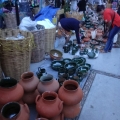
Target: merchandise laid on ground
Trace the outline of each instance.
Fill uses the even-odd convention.
[[[6,27],[5,29],[0,29],[0,120],[89,120],[110,120],[119,119],[120,112],[120,104],[118,104],[120,100],[120,96],[118,91],[120,90],[120,77],[119,70],[120,62],[120,57],[118,53],[120,52],[120,34],[115,35],[113,43],[113,49],[106,54],[102,54],[101,52],[104,48],[107,42],[107,38],[103,38],[104,30],[104,24],[103,19],[95,11],[96,4],[91,6],[89,3],[86,6],[86,10],[85,14],[74,11],[70,11],[69,9],[74,9],[75,6],[70,8],[68,2],[66,2],[64,7],[60,8],[54,6],[54,2],[55,2],[55,6],[58,6],[57,1],[51,0],[49,4],[47,0],[45,4],[39,6],[39,11],[37,7],[34,8],[34,18],[30,17],[31,12],[28,10],[27,12],[22,9],[23,8],[27,10],[27,6],[30,9],[28,2],[24,2],[19,4],[19,12],[18,18],[16,21],[17,14],[14,8],[12,11],[13,12],[5,13],[4,20]],[[74,18],[80,21],[84,21],[84,25],[79,29],[80,44],[78,43],[75,31],[70,31],[68,36],[66,40],[66,33],[63,35],[59,28],[58,21],[61,16],[68,18]],[[34,1],[36,5],[39,5],[39,1]],[[40,4],[44,1],[40,0]],[[114,2],[114,10],[116,4]],[[18,22],[20,22],[19,27]]]

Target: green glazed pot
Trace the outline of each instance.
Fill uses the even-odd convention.
[[[64,57],[63,62],[65,62],[65,64],[70,62],[73,61],[69,58],[65,58]]]
[[[87,54],[89,58],[93,59],[94,58],[96,54],[92,51],[90,52],[87,53]]]
[[[86,62],[84,66],[88,68],[89,71],[91,67],[91,65],[87,63]]]

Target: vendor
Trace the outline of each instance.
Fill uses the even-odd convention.
[[[61,31],[64,35],[67,43],[68,39],[69,41],[70,35],[71,34],[69,34],[71,30],[75,30],[77,42],[79,46],[81,42],[80,41],[79,31],[80,27],[83,27],[81,26],[85,23],[81,21],[81,22],[77,20],[74,18],[63,18],[59,21],[58,26],[60,31],[61,29]]]
[[[98,5],[96,11],[104,16],[103,17],[103,18],[106,25],[106,30],[103,36],[107,36],[108,34],[108,39],[105,46],[104,50],[100,51],[104,53],[109,52],[112,50],[113,41],[114,37],[120,30],[120,17],[115,11],[110,8],[109,8],[104,9],[106,8],[102,5]]]

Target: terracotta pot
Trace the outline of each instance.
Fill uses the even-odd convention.
[[[39,82],[39,79],[35,76],[34,75],[32,72],[26,72],[21,75],[21,80],[19,82],[23,87],[25,92],[31,92],[35,90],[36,89]]]
[[[50,119],[51,120],[64,120],[64,114],[62,113],[60,114],[59,115],[55,117]]]
[[[75,105],[79,103],[82,99],[83,95],[83,93],[80,87],[79,86],[79,85],[76,81],[72,80],[67,80],[67,82],[66,80],[60,88],[58,92],[58,94],[59,98],[63,101],[65,105]]]
[[[75,104],[77,105],[70,106],[64,105],[63,109],[63,113],[65,118],[74,118],[79,115],[80,111],[80,104]]]
[[[42,76],[40,79],[40,81],[37,87],[40,94],[41,93],[42,95],[43,92],[48,91],[52,91],[57,92],[59,88],[59,82],[57,80],[53,79],[53,76],[49,74],[45,76]]]
[[[96,36],[97,38],[101,38],[102,37],[102,33],[97,32]]]
[[[1,110],[1,112],[2,120],[29,120],[29,115],[30,117],[29,112],[30,114],[29,109],[27,105],[27,104],[22,105],[16,102],[10,102],[6,104],[5,104]]]
[[[6,79],[2,79],[0,82],[0,107],[1,107],[5,104],[9,102],[16,101],[22,100],[20,99],[23,97],[24,91],[22,86],[18,83],[16,82],[18,81],[12,78],[4,78]]]
[[[23,97],[23,101],[28,104],[32,104],[35,103],[35,98],[36,100],[37,95],[39,95],[39,93],[37,89],[35,91],[31,92],[24,93]]]
[[[39,94],[36,98],[36,109],[39,115],[41,115],[43,117],[48,118],[52,118],[59,115],[61,112],[63,108],[63,101],[61,101],[58,97],[57,93],[53,92],[45,92],[42,94],[42,98]]]
[[[82,40],[85,42],[91,41],[90,40],[90,38],[88,37],[86,37]]]

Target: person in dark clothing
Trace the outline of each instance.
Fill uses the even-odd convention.
[[[80,0],[77,4],[77,5],[79,9],[78,11],[80,12],[81,11],[86,11],[86,4],[87,0]]]
[[[76,20],[75,18],[63,18],[59,21],[58,26],[61,31],[65,36],[66,41],[68,41],[69,36],[70,37],[67,33],[68,32],[70,32],[71,30],[75,30],[77,41],[78,44],[80,45],[81,42],[80,41],[79,31],[80,27],[82,27],[84,23],[84,22]],[[66,30],[67,32],[65,32]]]

